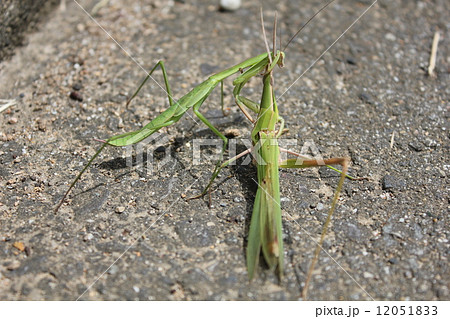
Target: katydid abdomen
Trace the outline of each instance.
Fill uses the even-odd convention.
[[[278,169],[279,149],[275,131],[261,131],[259,134],[259,144],[256,145],[256,156],[258,171],[258,188],[254,203],[248,240],[247,255],[247,266],[250,279],[253,277],[255,268],[259,260],[259,253],[262,250],[265,261],[271,270],[277,269],[278,274],[281,279],[283,272],[283,254],[282,225],[280,201],[279,178]]]

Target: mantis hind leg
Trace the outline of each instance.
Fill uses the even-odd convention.
[[[228,139],[219,131],[206,119],[204,115],[199,112],[199,109],[202,104],[204,100],[204,99],[193,106],[193,111],[196,116],[207,126],[219,137],[223,140],[223,145],[219,160],[218,161],[213,172],[213,177],[209,184],[208,185],[198,197],[200,197],[206,194],[207,190],[211,184],[212,182],[219,173],[221,169],[221,167],[220,163],[222,162],[225,151],[228,144]]]
[[[302,293],[302,297],[306,299],[307,296],[308,286],[311,279],[314,268],[319,256],[326,233],[329,225],[345,179],[349,175],[346,175],[350,159],[345,157],[341,158],[333,158],[322,160],[309,159],[305,159],[304,156],[299,155],[298,158],[301,158],[301,160],[295,159],[289,159],[284,161],[280,163],[279,168],[303,168],[321,166],[327,166],[333,168],[329,165],[335,165],[337,164],[342,165],[343,169],[340,171],[341,175],[337,186],[335,192],[329,212],[326,220],[324,224],[319,242],[318,242],[315,250],[314,257],[309,268]],[[281,149],[279,150],[287,152],[286,151],[287,150]],[[289,152],[288,153],[293,154]]]
[[[228,116],[230,113],[230,108],[227,108],[227,110],[225,110],[224,103],[224,85],[223,81],[224,80],[220,81],[221,85],[221,107],[222,113],[224,116]]]
[[[174,103],[173,99],[172,94],[168,80],[168,78],[164,64],[163,60],[159,60],[147,75],[143,81],[139,86],[132,96],[127,100],[126,106],[130,105],[129,104],[136,96],[151,76],[159,65],[162,71],[167,94],[168,96],[170,106],[172,106]]]
[[[125,145],[133,144],[138,142],[129,142],[128,139],[136,136],[136,132],[130,132],[120,135],[114,136],[106,141],[104,143],[90,159],[71,184],[66,192],[63,196],[59,203],[56,207],[54,211],[57,212],[64,202],[66,198],[72,189],[87,169],[102,151],[106,145],[120,146]],[[161,60],[155,65],[147,75],[143,81],[135,92],[127,101],[126,106],[131,102],[151,76],[158,66],[160,66],[162,71],[166,88],[166,92],[168,96],[169,102],[171,106],[174,104],[170,87],[168,80],[167,74],[165,69],[164,62]],[[170,121],[167,121],[158,126],[154,127],[152,132],[149,134],[147,136],[153,133],[163,127],[171,124],[175,122],[174,120]],[[111,143],[115,142],[117,145]]]

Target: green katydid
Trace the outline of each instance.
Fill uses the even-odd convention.
[[[279,115],[273,88],[273,82],[272,71],[276,65],[282,67],[285,55],[283,51],[270,52],[266,41],[267,52],[246,60],[234,66],[213,75],[175,102],[172,95],[163,61],[159,61],[150,71],[140,86],[127,102],[128,105],[159,65],[162,71],[169,101],[170,107],[149,123],[139,130],[114,136],[106,140],[84,167],[73,181],[54,211],[59,210],[68,194],[91,164],[107,145],[119,147],[138,143],[162,128],[175,123],[181,118],[188,109],[192,107],[194,114],[218,136],[223,140],[222,157],[227,147],[228,139],[220,132],[199,112],[199,108],[214,89],[220,82],[223,90],[223,81],[238,72],[242,72],[233,82],[234,87],[233,94],[237,105],[245,115],[254,125],[252,136],[253,150],[248,150],[220,165],[221,159],[217,164],[208,185],[198,197],[203,196],[210,187],[222,168],[243,155],[253,152],[254,156],[262,160],[257,166],[258,172],[258,188],[255,199],[248,239],[247,254],[247,266],[249,278],[253,278],[261,250],[266,263],[272,270],[276,269],[281,279],[283,272],[283,248],[278,168],[301,168],[324,165],[336,170],[332,165],[339,164],[343,167],[341,175],[322,235],[307,277],[304,293],[306,294],[307,284],[311,277],[313,268],[320,251],[320,246],[323,240],[343,183],[346,175],[349,160],[345,158],[335,158],[319,161],[279,148],[277,140],[284,131],[284,121]],[[258,74],[263,74],[263,90],[260,105],[240,95],[241,90],[250,79]],[[303,160],[289,159],[279,163],[279,155],[280,151],[288,152]],[[311,17],[294,36],[291,40],[320,12],[335,0],[331,0]],[[245,108],[256,112],[258,116],[255,121]]]
[[[276,65],[283,67],[284,53],[279,51],[270,52],[266,41],[269,63],[264,66],[263,81],[263,90],[260,105],[239,95],[241,88],[254,74],[254,70],[250,69],[244,73],[233,82],[235,88],[233,93],[237,103],[241,103],[257,113],[257,119],[253,120],[248,116],[250,120],[255,124],[251,134],[253,150],[249,149],[227,161],[217,168],[208,185],[200,196],[204,195],[222,168],[242,156],[252,152],[257,162],[258,189],[255,197],[248,238],[248,244],[246,254],[248,275],[252,280],[262,250],[264,259],[271,270],[277,270],[280,280],[283,273],[283,254],[282,227],[278,168],[304,168],[316,166],[327,166],[333,169],[330,165],[340,164],[343,168],[327,219],[323,228],[321,238],[317,246],[314,258],[309,270],[302,294],[306,299],[308,285],[316,262],[341,189],[346,176],[352,178],[346,174],[348,169],[349,158],[334,158],[322,160],[310,159],[298,154],[278,147],[277,139],[284,133],[284,120],[278,114],[278,108],[273,87],[272,71]],[[290,159],[279,162],[280,151],[286,152],[296,156],[301,159]],[[275,19],[274,32],[276,28],[276,17]],[[263,18],[261,13],[261,21],[263,26]],[[263,32],[265,41],[265,32],[263,27]],[[276,42],[274,33],[274,47]]]

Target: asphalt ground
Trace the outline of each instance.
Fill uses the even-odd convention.
[[[189,110],[179,122],[161,131],[161,135],[130,153],[120,148],[107,148],[82,178],[56,215],[53,210],[75,177],[100,145],[99,140],[140,128],[169,106],[166,95],[157,83],[148,83],[127,108],[125,102],[152,66],[164,59],[173,95],[177,100],[212,74],[265,51],[259,19],[260,1],[246,1],[236,12],[222,12],[208,1],[150,1],[146,3],[116,0],[99,9],[92,20],[76,2],[68,1],[64,11],[57,8],[14,56],[0,64],[0,99],[14,99],[16,103],[0,113],[0,299],[10,300],[298,300],[339,176],[328,169],[280,170],[280,179],[286,271],[281,281],[261,263],[257,277],[249,283],[245,263],[245,247],[256,188],[256,169],[254,165],[234,165],[224,169],[214,186],[209,207],[208,198],[186,201],[187,197],[198,194],[207,183],[214,168],[214,147],[201,146],[201,157],[196,163],[194,148],[217,137]],[[332,46],[333,42],[371,5],[371,1],[338,1],[323,12],[286,48],[286,67],[275,70],[274,79],[279,109],[289,130],[280,141],[293,150],[317,151],[322,157],[349,156],[352,160],[350,174],[368,180],[346,181],[309,288],[310,300],[449,300],[448,239],[449,109],[448,11],[443,1],[380,1]],[[220,110],[220,89],[216,89],[199,110],[220,130],[231,136],[237,151],[244,150],[252,128],[232,101],[232,78],[225,80],[225,104],[231,111],[225,118]],[[321,1],[262,1],[268,35],[276,9],[282,44],[323,5]],[[433,36],[439,30],[441,37],[437,52],[434,76],[427,75]],[[244,95],[258,102],[261,92],[261,77],[256,77],[247,85]],[[78,2],[88,12],[92,12],[94,1]],[[154,80],[164,83],[158,70]]]

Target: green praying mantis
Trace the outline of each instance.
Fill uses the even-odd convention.
[[[343,184],[347,174],[349,159],[344,157],[316,160],[279,147],[277,140],[285,132],[283,119],[279,114],[273,84],[273,71],[276,66],[283,67],[285,53],[275,49],[276,17],[274,22],[273,51],[270,51],[265,34],[263,18],[261,9],[261,23],[267,52],[248,59],[225,70],[211,76],[177,101],[173,99],[164,63],[160,61],[153,67],[136,91],[127,102],[127,106],[157,68],[161,67],[170,106],[157,117],[139,130],[113,136],[105,141],[76,177],[54,211],[59,211],[67,196],[83,174],[107,145],[118,147],[136,144],[162,128],[174,124],[191,108],[196,116],[218,136],[223,140],[221,160],[217,163],[209,182],[201,194],[192,198],[197,198],[205,195],[222,169],[239,158],[251,152],[256,159],[258,187],[254,203],[249,232],[246,254],[248,275],[251,280],[254,276],[261,254],[270,269],[277,272],[280,280],[284,271],[281,210],[278,168],[304,168],[324,165],[341,173],[340,177],[322,234],[309,269],[302,295],[306,298],[308,285],[333,213]],[[253,147],[221,164],[228,142],[227,137],[214,127],[199,111],[200,107],[220,82],[223,96],[223,81],[236,73],[241,73],[233,82],[233,96],[238,107],[253,125],[251,136]],[[260,104],[240,95],[241,91],[249,80],[257,75],[263,75],[263,89]],[[315,13],[291,39],[286,47],[312,19],[335,0],[331,0]],[[283,161],[279,160],[280,152],[285,152],[297,157]],[[332,165],[342,165],[342,171],[337,170]],[[247,109],[257,114],[255,119]]]

